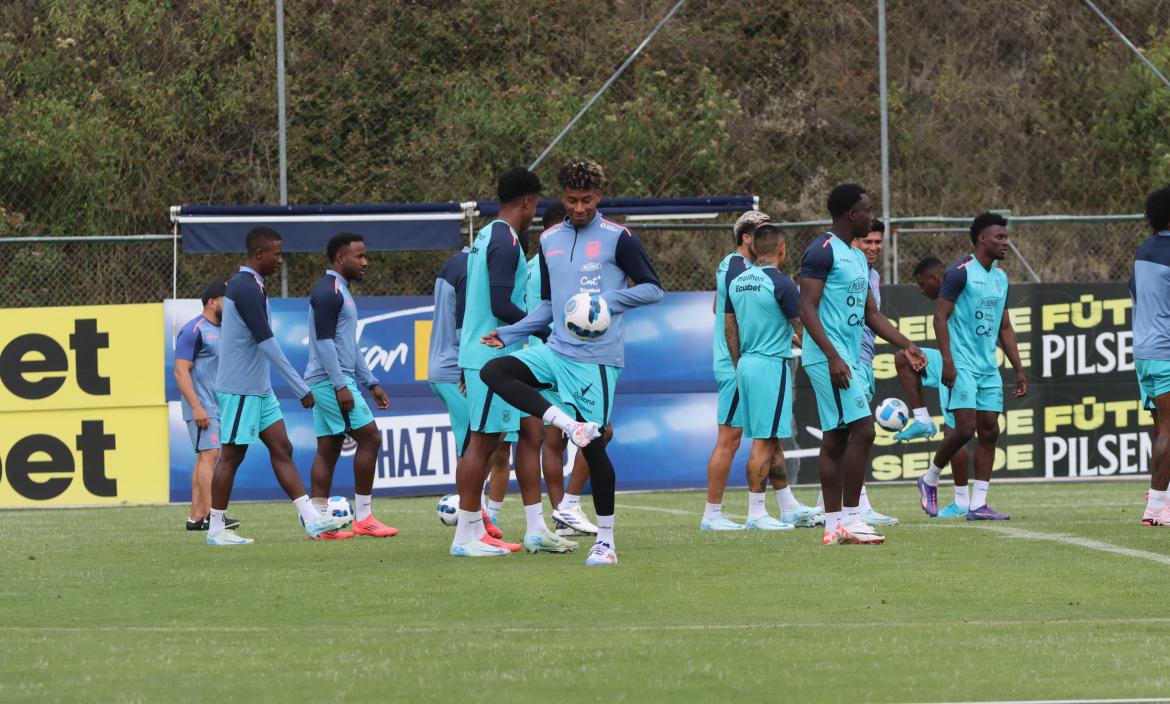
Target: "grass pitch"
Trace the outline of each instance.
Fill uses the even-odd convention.
[[[181,528],[185,506],[0,512],[0,701],[295,701],[680,702],[833,701],[918,702],[1155,697],[1170,694],[1170,621],[1162,592],[1170,574],[1170,530],[1139,527],[1144,485],[1135,483],[992,486],[992,505],[1013,515],[1010,524],[991,525],[926,519],[912,487],[877,487],[876,507],[903,519],[883,546],[821,547],[818,531],[700,534],[697,527],[704,499],[700,491],[619,495],[617,568],[584,568],[584,551],[566,556],[517,554],[503,559],[458,560],[445,555],[453,532],[434,517],[434,499],[377,499],[375,514],[403,530],[395,539],[313,543],[304,540],[289,504],[234,504],[231,513],[245,521],[241,533],[258,541],[252,546],[212,549]],[[507,536],[518,540],[523,520],[517,496],[510,496],[501,522]],[[743,513],[746,495],[736,490],[724,502],[730,513]],[[816,494],[805,488],[797,496],[810,503]]]

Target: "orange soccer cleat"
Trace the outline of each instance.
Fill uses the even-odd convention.
[[[370,537],[392,537],[398,534],[398,529],[384,524],[379,521],[371,514],[364,519],[353,522],[353,534]]]

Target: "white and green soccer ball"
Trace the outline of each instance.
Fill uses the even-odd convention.
[[[326,511],[328,515],[344,518],[344,525],[342,529],[347,529],[352,525],[354,518],[354,511],[350,502],[346,497],[340,496],[333,496],[328,499]]]

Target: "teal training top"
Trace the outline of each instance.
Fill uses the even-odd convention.
[[[739,252],[732,252],[721,261],[716,271],[716,290],[715,319],[713,349],[713,372],[717,375],[725,375],[734,374],[735,370],[732,364],[727,345],[725,330],[724,312],[727,308],[727,283],[752,265]]]
[[[1006,303],[1008,284],[1007,276],[994,261],[988,270],[972,255],[968,255],[951,266],[945,273],[939,297],[954,303],[954,309],[948,321],[951,354],[955,367],[982,374],[998,372],[996,349],[999,330]]]
[[[528,271],[520,241],[510,225],[502,220],[495,220],[479,231],[468,254],[464,317],[460,335],[459,366],[465,369],[480,369],[492,359],[520,349],[523,345],[518,343],[502,349],[495,349],[482,344],[481,338],[495,330],[518,321],[524,317],[525,293]]]
[[[735,315],[739,330],[741,356],[752,354],[786,359],[792,357],[792,338],[794,331],[790,320],[799,317],[799,292],[792,279],[780,273],[773,265],[746,269],[728,284],[726,313]]]
[[[859,365],[862,331],[865,324],[865,308],[868,292],[868,265],[865,254],[829,231],[814,240],[804,252],[799,279],[817,279],[826,282],[817,310],[828,339],[840,357],[852,367]],[[808,365],[826,362],[827,358],[819,346],[810,337],[806,326],[802,340],[802,365]]]

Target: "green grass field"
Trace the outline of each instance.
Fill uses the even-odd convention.
[[[233,505],[253,546],[214,549],[181,529],[185,507],[0,512],[0,701],[478,701],[489,702],[734,701],[917,702],[1154,697],[1170,695],[1170,619],[1162,592],[1170,573],[1170,530],[1140,528],[1142,483],[995,485],[991,504],[1014,515],[1009,525],[929,521],[921,512],[912,486],[876,488],[877,507],[902,518],[882,547],[821,547],[818,532],[700,534],[696,529],[704,497],[699,491],[619,495],[617,568],[586,569],[583,552],[566,556],[517,554],[503,559],[459,560],[445,556],[453,532],[434,517],[434,499],[376,499],[376,514],[403,530],[396,539],[314,543],[302,539],[292,506],[278,503]],[[507,536],[518,539],[522,513],[513,495],[501,520]],[[746,494],[730,491],[724,506],[742,513]]]

